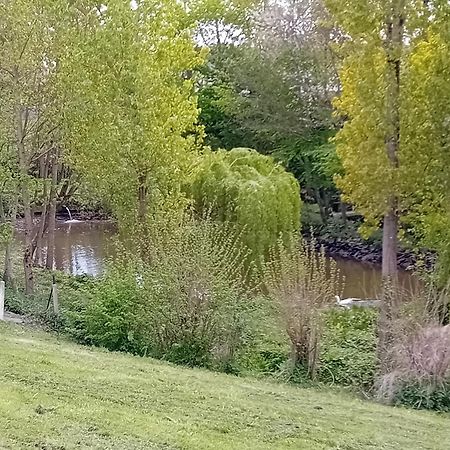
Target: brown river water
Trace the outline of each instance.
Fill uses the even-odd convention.
[[[114,224],[103,221],[87,221],[85,222],[58,222],[55,237],[55,262],[56,268],[75,275],[85,274],[94,276],[101,274],[104,268],[106,258],[112,255],[114,246],[113,241],[115,233]],[[381,273],[380,267],[373,265],[352,260],[336,259],[337,264],[344,279],[342,297],[374,298],[380,293]],[[411,289],[418,284],[413,274],[403,271],[400,274],[400,283],[406,289]],[[337,287],[336,291],[337,295],[341,288]]]

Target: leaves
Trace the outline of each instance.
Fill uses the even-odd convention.
[[[72,49],[61,63],[63,86],[67,98],[65,132],[66,140],[72,149],[70,159],[110,201],[122,225],[133,225],[167,196],[176,195],[183,179],[189,172],[202,131],[196,125],[198,111],[193,90],[193,80],[186,77],[186,73],[203,62],[202,52],[196,49],[192,37],[193,30],[189,28],[186,13],[177,1],[139,2],[134,10],[120,0],[108,2],[108,8],[99,16],[92,10],[87,17],[80,18],[85,22],[72,24]],[[70,96],[71,86],[77,86],[77,97]]]
[[[299,229],[300,207],[299,186],[294,177],[286,172],[281,166],[275,163],[272,158],[258,154],[255,150],[237,148],[230,151],[222,150],[208,153],[204,156],[197,176],[192,187],[192,194],[196,210],[201,214],[212,211],[213,216],[223,221],[228,222],[236,226],[246,247],[250,249],[254,261],[266,256],[270,247],[275,245],[280,236]]]

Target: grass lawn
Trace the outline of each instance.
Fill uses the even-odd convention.
[[[333,391],[298,388],[291,386],[177,367],[147,359],[82,347],[35,329],[0,323],[0,449],[79,449],[86,448],[109,449],[338,449],[450,449],[450,416],[381,406]]]

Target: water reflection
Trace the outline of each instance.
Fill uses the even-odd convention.
[[[95,276],[101,274],[104,268],[106,258],[112,254],[114,248],[113,239],[115,232],[114,224],[107,222],[58,222],[55,237],[55,268],[76,275],[86,274]],[[374,298],[380,293],[381,281],[381,271],[379,267],[365,263],[361,263],[349,260],[336,259],[338,266],[345,280],[342,297]],[[418,284],[414,276],[409,273],[402,271],[399,276],[401,287],[410,290]],[[335,293],[339,292],[338,286]]]
[[[115,230],[113,224],[106,222],[80,222],[78,223],[63,223],[59,224],[55,234],[55,268],[77,275],[81,274],[96,275],[100,275],[104,267],[105,259],[111,254],[113,247],[112,240]]]
[[[107,257],[111,255],[113,250],[113,237],[115,233],[115,225],[109,222],[91,221],[93,222],[75,222],[71,223],[63,222],[58,222],[55,232],[55,254],[54,267],[59,270],[62,270],[74,275],[80,275],[84,274],[96,276],[102,273],[104,266]],[[46,249],[44,245],[43,252],[43,257],[45,258]],[[23,236],[19,235],[19,239],[23,241]]]
[[[381,267],[374,265],[350,260],[336,259],[340,272],[344,279],[343,297],[370,298],[376,298],[380,295],[381,289]],[[413,292],[417,290],[420,282],[413,274],[405,271],[399,271],[399,284],[401,289],[407,292]]]

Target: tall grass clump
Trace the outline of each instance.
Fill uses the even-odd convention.
[[[210,367],[228,371],[237,370],[234,366],[237,354],[245,345],[249,334],[246,320],[247,294],[242,281],[243,275],[242,262],[245,256],[235,237],[224,225],[208,220],[198,220],[188,217],[175,227],[159,227],[153,231],[145,247],[148,252],[145,259],[123,252],[121,257],[117,258],[91,293],[91,300],[84,312],[84,340],[114,350],[121,350],[160,358],[185,365]]]
[[[320,340],[322,332],[323,318],[323,311],[335,301],[336,290],[340,284],[340,277],[336,263],[326,257],[323,251],[317,251],[314,242],[308,243],[295,235],[291,235],[288,239],[280,240],[277,246],[273,249],[271,258],[265,267],[264,283],[268,293],[276,303],[291,345],[291,369],[300,369],[306,372],[308,377],[314,379],[318,370]]]
[[[401,308],[398,319],[393,322],[393,344],[388,354],[388,358],[390,370],[385,374],[379,377],[376,384],[376,392],[379,400],[393,404],[402,404],[417,408],[432,409],[442,411],[450,411],[450,326],[443,323],[444,316],[441,311],[448,309],[449,289],[439,290],[432,287],[427,287],[414,293],[411,300]]]

